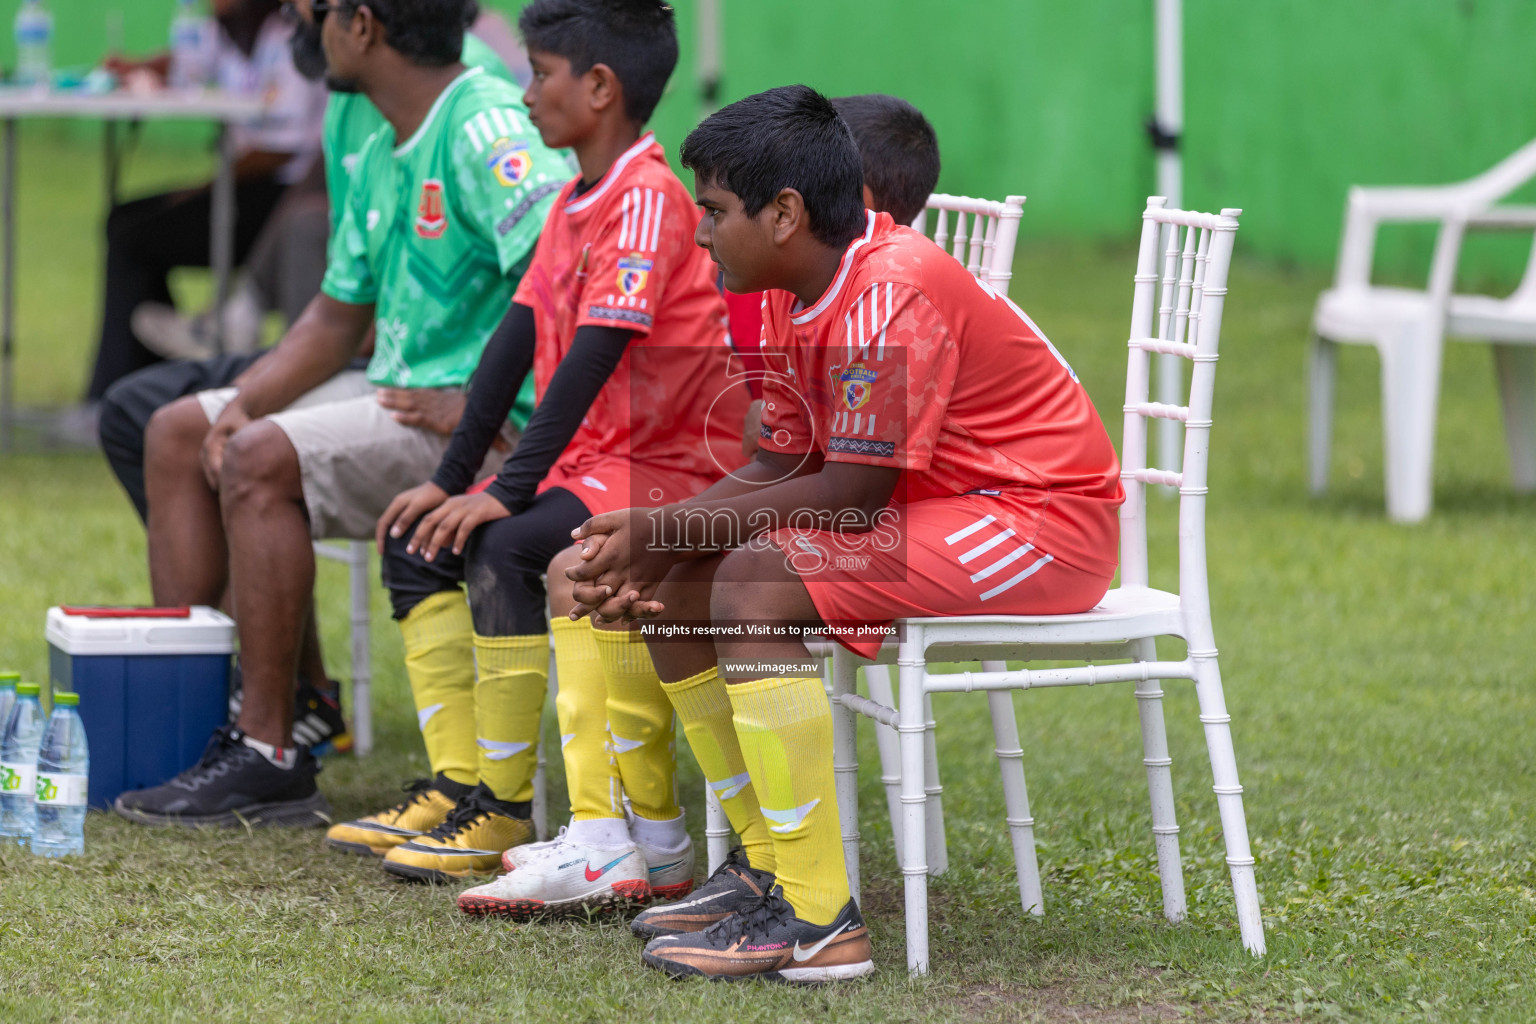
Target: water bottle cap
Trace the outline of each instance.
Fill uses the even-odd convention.
[[[40,685],[35,683],[24,682],[17,685],[16,690],[18,696],[36,696],[40,694]]]
[[[79,697],[78,693],[65,691],[56,691],[53,697],[53,702],[55,706],[67,706],[74,707],[79,705]]]
[[[20,680],[20,673],[13,671],[0,671],[0,688],[14,688]]]

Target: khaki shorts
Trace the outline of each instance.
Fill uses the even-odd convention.
[[[285,409],[266,418],[283,430],[299,456],[303,494],[314,539],[372,539],[378,518],[397,494],[431,479],[447,447],[450,438],[432,431],[400,424],[376,401],[375,390],[362,371],[348,370],[307,393]],[[238,391],[234,387],[198,392],[197,399],[212,424]],[[482,465],[480,477],[496,472],[506,454],[493,448]],[[508,424],[502,435],[514,443],[517,437]]]

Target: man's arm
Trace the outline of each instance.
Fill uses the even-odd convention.
[[[203,470],[211,488],[218,489],[224,449],[230,437],[252,420],[278,411],[345,368],[366,335],[374,306],[343,303],[323,293],[316,296],[274,349],[251,366],[237,381],[238,392],[212,425],[204,441],[202,453]]]
[[[232,405],[238,404],[247,417],[256,418],[278,411],[345,368],[356,354],[373,318],[374,305],[343,303],[323,293],[316,295],[273,350],[258,361],[240,378],[238,395]]]

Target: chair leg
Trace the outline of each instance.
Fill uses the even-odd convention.
[[[1510,345],[1494,344],[1493,348],[1495,364],[1509,454],[1513,487],[1518,494],[1536,491],[1536,348],[1528,345]]]
[[[533,793],[531,815],[536,837],[540,842],[548,838],[547,799],[546,747],[542,736],[543,730],[541,724],[533,786]],[[558,682],[556,661],[551,650],[548,674],[548,686],[549,704],[553,706],[558,693]]]
[[[930,876],[943,875],[947,869],[947,844],[942,799],[943,786],[940,781],[936,745],[936,725],[933,712],[931,694],[925,694],[923,707],[925,728],[924,741],[925,789],[928,799],[926,815],[927,827],[926,833],[927,855]]]
[[[889,820],[894,843],[897,868],[902,865],[902,848],[901,839],[902,817],[899,738],[896,731],[883,723],[875,722],[875,732],[881,767],[881,781],[885,791]],[[864,670],[870,700],[888,707],[896,706],[888,665],[867,665]]]
[[[858,819],[858,769],[856,745],[857,725],[855,713],[842,704],[838,696],[855,692],[857,667],[850,653],[837,645],[830,662],[831,694],[830,704],[833,723],[833,762],[838,810],[846,869],[851,894],[856,903],[860,901],[860,859]]]
[[[920,627],[909,626],[900,646],[898,660],[900,694],[898,730],[902,764],[901,783],[903,811],[902,834],[907,955],[909,972],[926,975],[929,966],[926,843],[926,797],[924,766],[924,703],[925,651]]]
[[[373,729],[371,699],[371,607],[372,581],[370,577],[369,544],[362,542],[352,542],[349,569],[351,648],[351,694],[353,749],[356,757],[368,756],[373,746]]]
[[[1033,831],[1034,821],[1030,814],[1023,764],[1023,755],[1010,691],[989,691],[987,695],[993,728],[995,745],[1004,794],[1006,822],[1009,828],[1023,911],[1037,917],[1043,916],[1043,897]],[[1006,662],[982,662],[982,671],[1004,671]]]
[[[1251,852],[1230,729],[1230,717],[1226,709],[1215,651],[1200,652],[1191,650],[1190,655],[1195,667],[1197,695],[1212,767],[1213,789],[1217,798],[1243,946],[1255,956],[1264,955],[1265,947],[1262,920],[1255,879],[1255,861]]]
[[[1150,797],[1154,838],[1166,918],[1175,924],[1185,919],[1187,907],[1171,776],[1171,758],[1168,753],[1160,680],[1138,682],[1135,692],[1139,707],[1145,766]],[[1156,661],[1155,641],[1148,639],[1139,642],[1137,654],[1139,661]]]
[[[732,831],[730,823],[716,794],[706,781],[704,787],[706,802],[706,816],[705,823],[706,849],[709,873],[713,873],[725,860],[729,854]]]
[[[1417,325],[1402,332],[1381,349],[1387,504],[1389,518],[1399,522],[1416,522],[1428,517],[1432,504],[1433,461],[1437,404],[1441,362],[1441,339],[1437,327]]]
[[[1314,334],[1310,348],[1309,371],[1309,480],[1311,492],[1315,495],[1320,495],[1327,491],[1330,472],[1331,440],[1336,368],[1337,344]]]

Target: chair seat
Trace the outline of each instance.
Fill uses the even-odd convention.
[[[1109,590],[1099,604],[1089,611],[1067,615],[922,617],[901,620],[902,624],[921,626],[928,640],[929,657],[942,661],[947,650],[958,660],[989,660],[1020,648],[1038,645],[1056,647],[1119,644],[1143,637],[1184,636],[1185,623],[1178,595],[1147,587],[1123,587]],[[893,637],[886,640],[874,662],[888,664],[895,660],[898,645]],[[833,642],[812,640],[806,644],[813,657],[831,656]],[[1074,656],[1070,651],[1058,651],[1039,654],[1040,660],[1066,660]]]
[[[1121,587],[1110,590],[1096,607],[1080,614],[1023,616],[964,616],[903,619],[907,625],[920,625],[932,648],[961,644],[1058,645],[1121,643],[1140,638],[1184,634],[1184,619],[1178,594],[1145,587]]]
[[[1408,289],[1383,287],[1329,289],[1321,294],[1314,312],[1313,325],[1317,334],[1334,341],[1379,344],[1384,334],[1427,317],[1431,308],[1426,292]]]
[[[1502,299],[1478,295],[1453,295],[1449,305],[1447,327],[1448,335],[1486,341],[1536,344],[1536,294],[1518,294]]]

